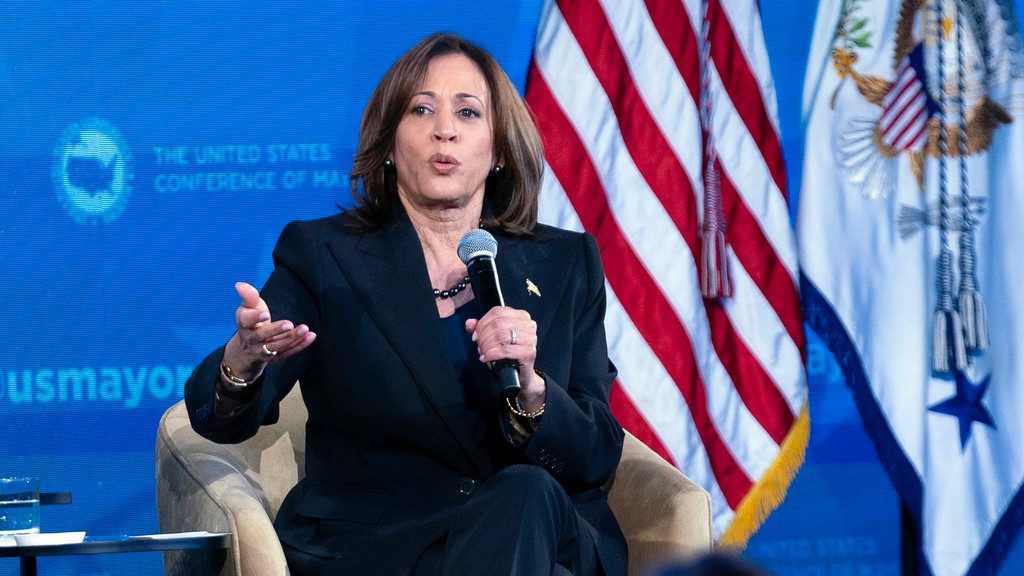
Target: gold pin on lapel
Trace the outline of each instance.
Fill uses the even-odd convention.
[[[526,279],[526,286],[528,293],[540,297],[541,295],[539,288],[529,279]]]

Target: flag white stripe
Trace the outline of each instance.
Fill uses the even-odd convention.
[[[685,400],[675,384],[625,311],[610,285],[606,283],[607,303],[605,322],[610,356],[619,371],[618,382],[669,452],[678,467],[692,480],[709,491],[712,497],[712,515],[717,520],[731,521],[733,514],[713,474],[704,448]],[[539,220],[579,232],[584,229],[563,189],[548,167],[542,185]]]
[[[608,21],[622,51],[638,91],[668,144],[684,168],[696,196],[697,222],[703,217],[703,204],[700,200],[703,194],[702,169],[702,149],[699,138],[695,138],[701,131],[698,110],[690,92],[643,4],[639,2],[630,3],[626,6],[619,6],[618,0],[601,0]]]
[[[898,117],[894,121],[891,126],[884,130],[883,134],[886,140],[890,142],[894,141],[900,137],[906,127],[917,120],[919,114],[923,107],[911,106]]]
[[[639,173],[625,149],[612,108],[575,40],[561,18],[546,18],[538,34],[538,43],[549,48],[536,52],[537,67],[573,125],[596,168],[605,190],[629,190],[630,194],[611,194],[609,203],[619,227],[683,323],[690,338],[701,375],[707,389],[709,411],[719,433],[749,477],[757,479],[770,463],[777,446],[743,404],[728,374],[712,346],[707,318],[699,295],[696,266],[691,253],[646,182]]]
[[[734,296],[723,300],[724,308],[737,332],[786,400],[792,413],[797,415],[807,400],[806,376],[803,367],[802,354],[782,324],[777,314],[740,264],[734,252],[730,251],[729,256],[733,272]]]
[[[764,108],[777,136],[781,133],[779,128],[777,104],[774,83],[771,73],[770,62],[763,36],[760,14],[756,0],[743,0],[739,1],[721,0],[721,5],[750,70],[759,85]],[[696,7],[696,11],[691,10],[690,14],[699,14],[699,0],[688,0],[688,5]]]
[[[895,146],[898,149],[908,149],[916,140],[920,140],[923,136],[922,130],[926,122],[926,115],[923,108],[917,111],[917,115],[910,121],[912,122],[900,138],[896,141]]]
[[[903,90],[907,85],[912,83],[916,75],[910,67],[905,63],[899,70],[895,79],[883,99],[883,107],[889,107],[895,99],[903,94]]]
[[[891,133],[898,130],[897,126],[899,121],[908,116],[912,116],[915,110],[923,107],[923,101],[922,88],[920,84],[915,82],[915,85],[910,86],[899,98],[885,113],[879,121],[879,125],[885,133]],[[904,111],[904,106],[909,106],[907,107]],[[914,101],[918,101],[915,105]]]
[[[693,145],[693,135],[701,132],[694,101],[667,50],[658,38],[658,34],[642,4],[635,3],[617,10],[608,4],[609,0],[603,0],[607,17],[623,51],[639,92],[670,146],[683,163],[687,174],[702,174],[699,148]],[[760,319],[758,323],[733,321],[734,325],[788,401],[797,400],[805,383],[800,353],[774,309],[743,269],[739,260],[732,257],[733,269],[749,283],[743,293],[737,292],[732,300],[744,301],[743,310],[752,314],[751,318],[741,320]],[[694,190],[703,190],[698,177]],[[772,349],[787,352],[781,356]],[[792,410],[798,413],[799,406]]]
[[[718,149],[730,151],[719,155],[723,169],[729,176],[744,203],[755,218],[769,243],[788,273],[795,286],[797,282],[797,262],[796,249],[789,221],[789,210],[781,191],[776,185],[768,169],[761,151],[750,135],[728,95],[716,70],[711,75],[711,92],[714,99],[713,114],[713,126]]]

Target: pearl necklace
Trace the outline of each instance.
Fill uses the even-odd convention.
[[[446,299],[453,297],[467,287],[471,281],[468,275],[467,275],[453,287],[446,290],[440,290],[436,288],[433,288],[433,294],[435,298]]]

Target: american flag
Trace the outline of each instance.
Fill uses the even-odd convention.
[[[922,48],[919,43],[915,48],[900,64],[891,87],[883,99],[882,112],[878,125],[882,140],[886,145],[897,150],[920,150],[924,145],[926,134],[926,126],[930,109],[928,97],[924,84],[924,69],[922,59]]]
[[[605,266],[608,301],[606,320],[610,354],[620,373],[611,398],[614,412],[625,427],[712,494],[714,531],[722,543],[742,545],[781,499],[802,459],[807,438],[805,354],[797,281],[797,260],[787,201],[785,175],[777,127],[774,92],[755,0],[567,0],[545,4],[527,82],[527,98],[543,138],[547,167],[541,194],[541,221],[594,234]],[[717,174],[732,296],[702,299],[699,280],[705,181],[708,165]],[[701,90],[700,46],[709,46],[706,84]],[[710,104],[706,132],[702,131],[701,104]],[[707,162],[708,142],[715,143],[711,162]]]

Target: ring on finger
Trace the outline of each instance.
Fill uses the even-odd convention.
[[[518,338],[517,332],[512,328],[509,328],[510,332],[510,344],[513,345],[517,344]]]
[[[265,343],[262,346],[262,350],[264,354],[265,355],[269,357],[277,356],[278,352],[279,351],[269,349]]]

